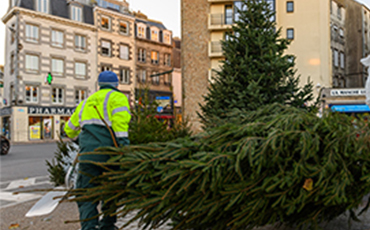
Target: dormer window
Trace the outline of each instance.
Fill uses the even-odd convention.
[[[137,28],[137,37],[142,38],[146,38],[145,33],[145,26],[141,25],[138,25]]]
[[[81,7],[73,5],[71,7],[71,19],[77,21],[82,22],[82,11]]]
[[[151,32],[151,40],[156,41],[158,41],[158,30],[156,29],[152,29]]]
[[[163,33],[163,41],[165,44],[169,44],[170,46],[171,42],[171,34],[169,32],[165,31]]]
[[[48,13],[49,6],[48,8],[48,6],[49,0],[38,0],[36,1],[37,5],[36,7],[37,11],[44,13]]]

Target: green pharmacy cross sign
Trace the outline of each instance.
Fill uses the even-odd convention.
[[[51,73],[49,72],[46,78],[46,81],[50,86],[53,80],[53,77]]]

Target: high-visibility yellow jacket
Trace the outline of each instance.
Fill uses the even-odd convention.
[[[80,148],[80,152],[90,152],[99,147],[106,146],[114,146],[114,142],[108,129],[100,117],[99,114],[111,128],[119,145],[121,146],[129,144],[128,135],[129,124],[131,117],[128,100],[126,96],[115,88],[110,86],[103,86],[95,93],[80,103],[65,126],[64,130],[68,137],[73,138],[78,136],[78,140]],[[86,158],[84,159],[94,160],[91,158]],[[100,113],[96,112],[96,108]]]

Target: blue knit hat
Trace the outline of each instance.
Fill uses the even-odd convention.
[[[119,82],[118,79],[117,75],[114,72],[110,71],[104,71],[100,73],[98,77],[98,82],[99,86],[107,85],[111,85],[112,86],[117,87]]]

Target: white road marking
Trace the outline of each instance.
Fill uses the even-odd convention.
[[[34,185],[36,181],[36,178],[28,178],[26,179],[13,181],[7,186],[6,190],[8,190],[12,189],[25,187]]]
[[[41,194],[37,194],[25,193],[14,194],[11,192],[0,192],[0,200],[11,201],[18,202],[22,202],[26,201],[31,200],[42,197],[42,195]]]

